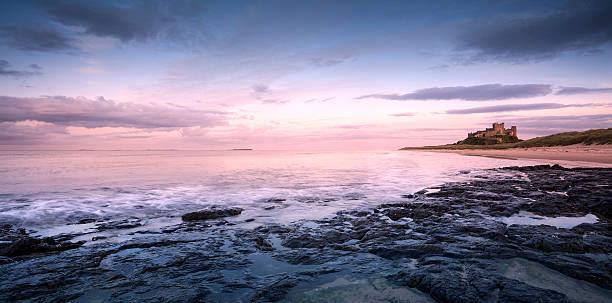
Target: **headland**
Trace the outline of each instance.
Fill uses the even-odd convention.
[[[521,140],[516,137],[516,126],[512,127],[510,131],[503,128],[503,124],[494,123],[494,128],[468,134],[468,138],[453,144],[440,145],[436,146],[405,147],[400,150],[440,152],[449,152],[472,156],[479,156],[509,158],[545,159],[551,160],[574,161],[603,163],[612,164],[612,128],[588,130],[581,132],[567,132],[525,140]],[[509,141],[516,141],[512,143],[503,143]],[[501,124],[501,129],[495,126]]]

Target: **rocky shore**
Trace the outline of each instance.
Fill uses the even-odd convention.
[[[87,234],[66,234],[49,238],[35,238],[28,231],[10,226],[2,226],[0,240],[0,302],[349,302],[612,302],[612,169],[602,168],[567,169],[559,166],[503,167],[487,171],[467,182],[451,183],[398,197],[397,202],[383,204],[372,208],[339,212],[331,218],[313,221],[301,221],[288,225],[264,225],[246,229],[242,225],[253,220],[240,217],[241,209],[214,208],[184,215],[182,222],[161,228],[137,228],[122,240],[91,237],[87,242],[82,240]],[[138,221],[103,223],[83,221],[97,231],[103,231],[142,227]],[[551,217],[558,222],[579,222],[558,227],[547,225]],[[283,197],[274,197],[275,204],[283,204]],[[596,218],[580,225],[582,218]]]

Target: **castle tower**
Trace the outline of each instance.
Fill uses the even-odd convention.
[[[493,130],[496,135],[503,135],[504,133],[504,123],[493,123]]]
[[[511,136],[518,137],[517,134],[517,128],[516,126],[512,126],[511,129]]]

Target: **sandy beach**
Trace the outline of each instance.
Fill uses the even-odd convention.
[[[578,145],[546,147],[520,148],[514,148],[502,150],[429,150],[426,151],[435,152],[456,153],[469,156],[500,157],[499,158],[517,159],[521,158],[528,159],[545,159],[550,160],[573,161],[601,163],[612,164],[612,145],[586,145],[578,144]]]

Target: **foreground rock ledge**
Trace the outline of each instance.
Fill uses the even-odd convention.
[[[216,219],[224,217],[241,215],[243,209],[234,207],[236,208],[216,209],[212,208],[212,209],[201,210],[199,211],[188,213],[182,216],[182,221],[198,221]]]

